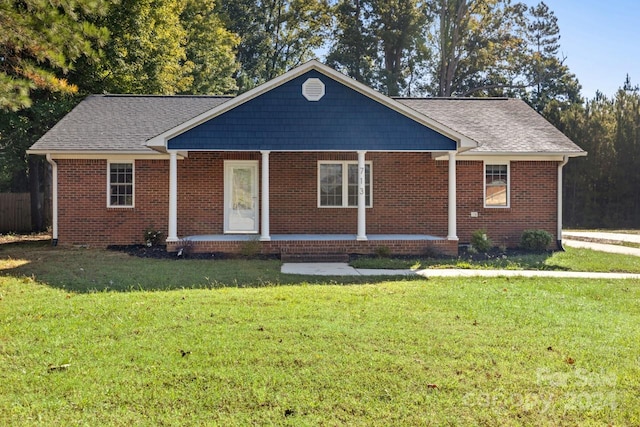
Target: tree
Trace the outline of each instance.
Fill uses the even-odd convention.
[[[528,45],[527,54],[525,58],[523,67],[528,84],[531,89],[524,91],[522,97],[536,110],[543,113],[552,100],[556,101],[554,108],[560,107],[564,104],[581,103],[580,92],[580,86],[574,74],[570,73],[569,68],[564,64],[565,58],[560,58],[559,51],[560,30],[557,22],[557,18],[543,1],[536,6],[528,9],[526,29],[526,38]]]
[[[188,90],[193,82],[192,72],[194,64],[187,60],[185,48],[187,33],[180,21],[180,15],[184,8],[184,0],[121,0],[120,3],[112,5],[107,15],[97,20],[97,24],[109,29],[111,36],[104,48],[103,56],[99,61],[87,62],[73,78],[84,82],[88,92],[98,93],[102,92],[140,94],[173,94]]]
[[[380,90],[390,96],[398,96],[403,92],[407,85],[406,79],[420,62],[428,55],[425,44],[424,29],[427,22],[424,3],[414,0],[372,0],[372,24],[375,29],[374,34],[379,44],[379,59],[382,65],[379,70]]]
[[[77,93],[77,86],[69,83],[63,76],[73,68],[73,62],[82,56],[97,58],[97,48],[106,38],[109,32],[87,22],[87,16],[103,14],[106,9],[106,2],[102,0],[78,0],[56,1],[23,0],[21,1],[1,1],[0,6],[0,82],[0,109],[9,109],[14,111],[31,105],[30,93],[36,89],[68,93]]]
[[[436,54],[435,60],[430,67],[432,79],[426,88],[429,92],[438,96],[465,96],[483,94],[490,94],[491,90],[512,88],[522,86],[515,79],[517,64],[516,60],[523,47],[522,38],[517,35],[518,29],[521,24],[524,8],[522,4],[511,5],[509,0],[435,0],[429,4],[429,13],[433,17],[435,25],[431,27],[429,37]]]
[[[559,112],[557,116],[559,129],[572,139],[577,142],[589,153],[587,157],[572,160],[565,168],[565,223],[571,226],[588,227],[631,228],[640,227],[640,217],[636,214],[640,208],[640,175],[637,171],[640,158],[640,88],[632,85],[628,77],[624,84],[613,97],[608,97],[599,92],[583,107],[579,104],[573,104]]]
[[[635,228],[640,226],[640,219],[637,214],[640,210],[640,174],[638,170],[640,163],[640,87],[632,85],[628,75],[624,84],[617,92],[614,99],[614,112],[616,123],[615,133],[613,137],[615,152],[616,167],[609,172],[616,181],[615,191],[616,223],[623,227]]]
[[[328,0],[238,0],[218,3],[218,9],[227,28],[232,32],[241,36],[237,51],[237,61],[241,66],[235,76],[239,91],[243,92],[271,79],[304,62],[315,57],[315,50],[323,46],[331,23]]]
[[[225,29],[221,20],[215,11],[215,5],[214,0],[187,0],[185,7],[180,16],[180,20],[186,31],[186,60],[194,65],[191,73],[193,80],[190,88],[182,91],[183,93],[200,94],[229,94],[235,92],[237,88],[233,75],[239,67],[235,55],[235,49],[239,42],[239,37]]]
[[[336,21],[333,31],[333,41],[326,59],[327,64],[360,82],[370,86],[374,86],[375,74],[375,63],[377,56],[376,39],[372,30],[371,21],[371,4],[366,0],[343,0],[333,7],[333,11]]]
[[[36,231],[43,230],[45,226],[44,219],[44,208],[40,194],[45,192],[45,205],[49,194],[44,191],[48,176],[46,164],[41,156],[27,156],[26,150],[78,102],[74,97],[63,94],[54,94],[39,90],[31,94],[32,106],[15,111],[0,110],[0,192],[31,192],[31,211],[32,229]]]

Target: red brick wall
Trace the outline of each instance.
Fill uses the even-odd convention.
[[[430,153],[368,153],[365,160],[372,161],[373,207],[367,209],[367,234],[425,234],[446,235],[447,176],[445,170],[444,177],[438,174]],[[356,153],[271,153],[270,158],[270,225],[272,234],[357,234],[357,208],[319,208],[317,192],[317,161],[322,160],[358,161]]]
[[[178,161],[178,236],[184,236],[204,234],[222,234],[224,230],[224,160],[260,160],[260,154],[255,152],[239,153],[214,153],[192,152],[188,158]],[[168,174],[164,179],[168,183]]]
[[[494,245],[517,246],[522,232],[527,229],[544,229],[556,237],[557,231],[557,170],[558,162],[524,161],[514,161],[510,163],[510,178],[511,182],[510,195],[511,199],[509,208],[484,208],[483,193],[483,161],[458,161],[457,166],[457,222],[458,236],[461,243],[469,243],[473,231],[485,228]],[[478,212],[478,218],[471,218],[471,212]]]
[[[163,232],[166,237],[168,220],[168,161],[154,160],[135,160],[135,208],[107,208],[107,160],[71,160],[61,159],[56,161],[58,165],[58,194],[59,200],[58,231],[60,244],[87,244],[103,247],[114,244],[134,244],[143,243],[143,233],[146,228],[152,227]]]
[[[135,165],[135,208],[106,208],[107,160],[58,160],[59,206],[59,243],[97,245],[142,243],[143,230],[151,226],[166,234],[168,219],[168,160],[136,160]],[[425,234],[447,237],[447,201],[448,161],[434,161],[427,153],[368,153],[365,160],[372,161],[373,193],[373,208],[367,208],[367,234]],[[468,243],[473,230],[485,228],[495,244],[517,245],[521,231],[530,228],[542,228],[556,236],[556,188],[557,162],[511,162],[511,208],[483,208],[483,161],[459,161],[457,165],[458,201],[458,235],[461,243]],[[317,160],[357,160],[356,153],[270,153],[270,204],[271,234],[357,234],[357,208],[317,208]],[[195,153],[178,162],[178,237],[201,234],[222,234],[224,217],[224,160],[260,160],[260,153]],[[478,212],[478,218],[471,218],[471,212]]]

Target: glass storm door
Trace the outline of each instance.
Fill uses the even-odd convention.
[[[258,233],[258,183],[257,179],[258,165],[258,161],[225,161],[225,233]]]

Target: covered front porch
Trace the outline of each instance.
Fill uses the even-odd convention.
[[[247,171],[246,177],[252,177],[242,191],[246,203],[253,208],[234,207],[233,175],[224,174],[225,201],[218,206],[224,206],[224,220],[218,229],[194,228],[178,233],[179,217],[187,219],[184,208],[178,216],[179,199],[178,184],[178,157],[176,152],[170,150],[170,204],[167,245],[168,251],[188,250],[196,252],[241,252],[251,244],[252,250],[263,254],[314,253],[374,254],[381,250],[396,254],[419,254],[434,252],[451,255],[457,254],[456,175],[456,151],[449,151],[443,178],[443,192],[437,192],[442,201],[440,206],[446,209],[445,221],[446,229],[429,230],[423,226],[404,226],[406,231],[394,232],[403,228],[400,224],[384,219],[385,225],[380,220],[395,214],[402,204],[408,205],[403,199],[416,199],[415,190],[420,191],[423,202],[418,204],[413,201],[411,214],[405,220],[412,223],[428,221],[424,214],[431,208],[425,202],[435,190],[419,185],[405,195],[396,192],[397,183],[391,184],[391,176],[381,173],[387,166],[382,165],[392,153],[374,153],[373,162],[379,176],[376,191],[377,202],[371,208],[365,196],[368,192],[365,171],[367,151],[356,151],[351,155],[357,168],[357,202],[350,208],[326,208],[315,204],[315,197],[307,198],[308,210],[294,214],[286,208],[300,203],[299,199],[284,197],[282,192],[293,186],[306,195],[316,192],[313,187],[301,185],[303,178],[317,185],[314,154],[298,179],[288,179],[282,176],[282,167],[298,159],[294,153],[283,159],[282,152],[276,168],[279,183],[274,183],[271,176],[274,166],[270,163],[271,151],[263,151],[251,155],[252,161],[240,161],[241,169]],[[218,168],[227,171],[227,166],[238,165],[238,160],[220,160]],[[343,222],[340,232],[332,231],[331,222],[339,219]],[[296,231],[293,222],[303,219],[309,224]],[[405,154],[390,163],[407,161],[414,156]],[[277,222],[276,232],[271,234],[272,220]],[[418,172],[414,177],[404,178],[405,182],[417,180]],[[279,200],[275,207],[271,202],[274,197]],[[369,216],[375,219],[368,228]]]
[[[169,206],[167,244],[169,251],[185,247],[202,252],[239,252],[242,247],[253,243],[264,254],[303,253],[373,253],[383,247],[396,254],[423,253],[431,248],[442,253],[457,253],[456,160],[458,153],[478,146],[474,141],[456,131],[321,64],[312,61],[149,140],[147,146],[169,155]]]

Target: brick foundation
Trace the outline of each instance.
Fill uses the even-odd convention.
[[[396,255],[415,255],[436,254],[452,256],[458,256],[458,242],[445,240],[383,240],[367,241],[345,240],[293,240],[291,241],[272,241],[268,242],[252,241],[180,241],[167,243],[167,251],[174,252],[183,249],[192,253],[230,253],[239,254],[255,250],[260,254],[266,255],[299,254],[350,254],[373,255],[380,248],[388,248],[390,253]]]

